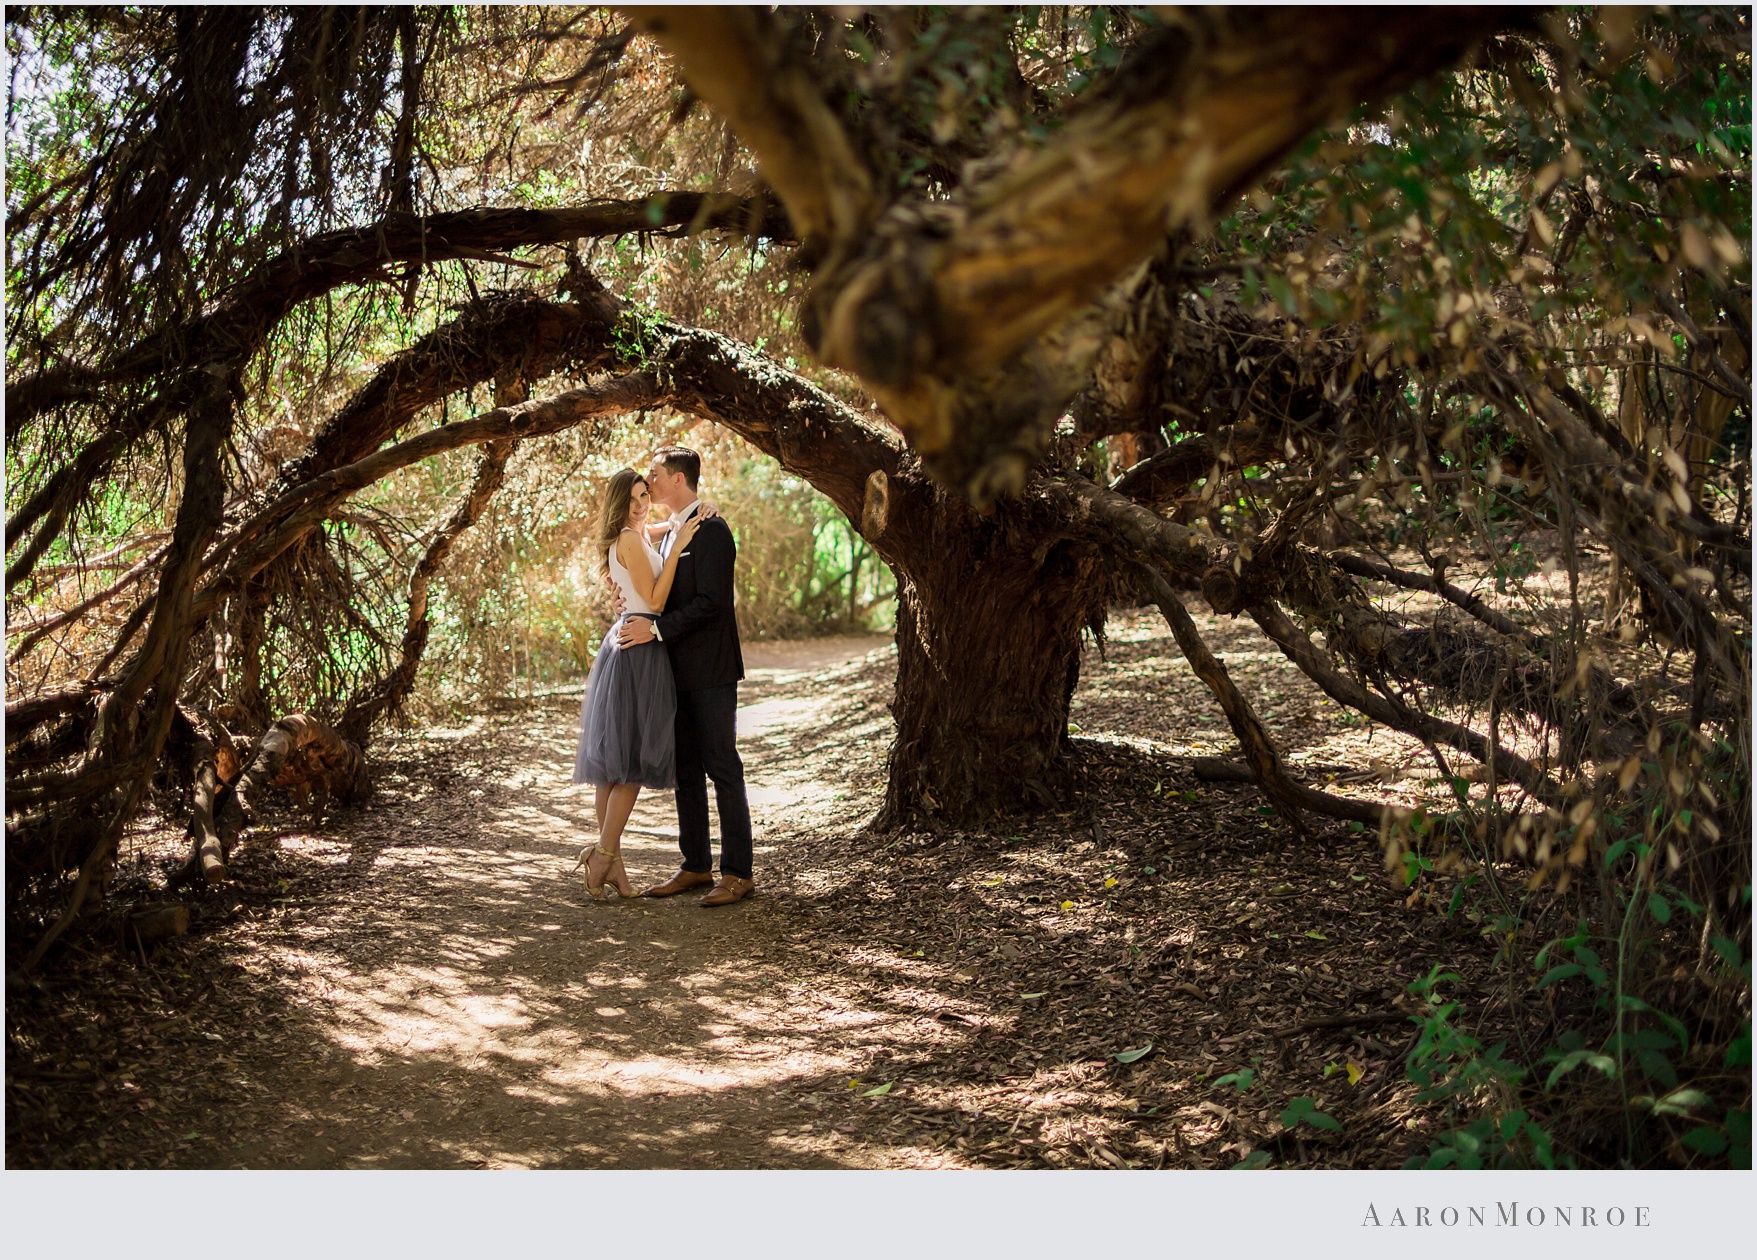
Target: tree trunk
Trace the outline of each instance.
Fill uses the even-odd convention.
[[[222,777],[219,771],[216,746],[196,725],[191,715],[180,704],[173,719],[172,733],[166,748],[185,765],[191,797],[190,814],[187,831],[191,852],[183,868],[171,878],[172,887],[197,877],[210,884],[224,881],[228,876],[225,848],[217,827],[215,807]]]
[[[885,804],[874,824],[883,830],[912,824],[963,825],[1052,802],[1067,773],[1064,749],[1069,705],[1078,673],[1081,626],[1101,623],[1107,585],[1087,508],[1052,481],[1039,482],[980,516],[960,494],[935,487],[892,434],[800,378],[777,371],[728,338],[667,323],[657,325],[647,363],[669,384],[673,406],[726,426],[830,497],[897,577],[899,677],[892,707],[897,726]]]
[[[234,631],[233,651],[235,660],[230,671],[230,700],[246,727],[252,731],[265,729],[270,723],[270,708],[261,688],[264,656],[268,640],[268,619],[272,596],[266,579],[259,575],[246,583],[234,603],[237,624]]]
[[[1030,502],[1005,502],[987,520],[939,494],[931,529],[915,533],[908,563],[893,566],[898,575],[898,678],[892,707],[897,729],[889,763],[889,787],[876,826],[888,829],[914,824],[969,826],[995,816],[1053,805],[1068,784],[1066,742],[1070,701],[1078,675],[1082,626],[1101,623],[1103,583],[1097,550],[1047,531]]]

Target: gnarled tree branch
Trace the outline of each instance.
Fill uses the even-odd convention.
[[[1068,326],[1073,316],[1178,228],[1200,221],[1242,190],[1311,131],[1362,102],[1377,100],[1458,59],[1480,38],[1512,19],[1512,10],[1452,9],[1443,23],[1414,8],[1377,10],[1371,39],[1343,11],[1322,9],[1225,10],[1188,14],[1141,37],[1107,89],[1044,145],[1023,155],[949,205],[899,204],[875,220],[865,203],[864,168],[770,20],[750,10],[634,10],[637,21],[675,55],[686,80],[724,116],[754,152],[804,231],[831,235],[808,302],[805,327],[823,363],[855,372],[907,435],[935,477],[982,500],[1019,489],[1048,436],[1045,422],[1077,387],[1086,333]],[[1016,392],[996,388],[1014,377],[1025,382]]]
[[[209,358],[240,363],[294,306],[338,287],[387,278],[389,268],[403,264],[423,265],[522,247],[557,244],[581,239],[677,229],[738,231],[783,242],[794,238],[792,223],[771,198],[687,192],[658,192],[641,199],[597,201],[580,206],[541,210],[480,208],[432,215],[392,214],[375,223],[308,238],[261,265],[226,292],[200,318],[155,332],[119,352],[110,363],[96,367],[58,367],[28,375],[8,384],[6,392],[6,431],[9,444],[29,421],[51,407],[90,399],[101,389]]]

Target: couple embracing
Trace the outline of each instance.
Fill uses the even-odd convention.
[[[596,900],[635,896],[621,858],[621,837],[642,787],[675,789],[682,867],[668,879],[644,892],[648,897],[672,896],[712,882],[702,906],[731,905],[752,891],[752,834],[741,760],[735,746],[737,683],[745,674],[734,615],[734,539],[712,504],[699,501],[700,456],[687,448],[668,446],[657,451],[645,476],[627,468],[610,477],[592,541],[600,576],[613,587],[617,614],[590,670],[582,710],[573,782],[593,784],[598,842],[582,856],[587,892]],[[722,831],[720,880],[713,879],[706,782],[713,780]],[[669,509],[668,521],[656,525],[647,519],[653,503]]]

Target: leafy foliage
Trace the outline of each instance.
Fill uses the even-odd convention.
[[[1175,455],[1198,470],[1162,497],[1137,500],[1254,588],[1252,609],[1285,602],[1312,652],[1301,666],[1370,721],[1419,735],[1434,771],[1412,808],[1385,807],[1379,834],[1392,880],[1455,927],[1495,940],[1509,1009],[1474,1013],[1445,998],[1443,964],[1421,981],[1409,1084],[1448,1115],[1429,1167],[1749,1162],[1750,954],[1750,65],[1748,12],[1567,10],[1511,23],[1470,63],[1312,137],[1209,223],[1171,238],[1076,321],[1096,365],[1030,484],[1045,502]],[[230,530],[279,492],[315,433],[369,389],[395,386],[397,355],[514,295],[578,312],[601,284],[628,305],[596,367],[523,379],[515,362],[439,391],[398,421],[398,436],[489,410],[505,386],[551,395],[606,367],[649,363],[662,316],[736,339],[870,419],[883,421],[861,382],[812,362],[801,314],[815,260],[769,238],[674,228],[393,265],[300,303],[233,356],[198,340],[201,313],[314,233],[481,204],[564,208],[672,189],[762,198],[755,158],[679,81],[658,49],[602,9],[9,9],[8,380],[69,386],[7,432],[9,615],[37,637],[9,645],[9,695],[52,696],[106,676],[152,614],[158,562],[189,488],[195,385],[225,379],[232,409],[215,518]],[[887,625],[898,587],[861,525],[742,444],[666,410],[523,444],[494,503],[436,584],[418,716],[569,682],[583,672],[609,614],[578,552],[596,481],[663,439],[700,445],[745,557],[738,599],[746,633],[789,635]],[[774,29],[858,148],[894,219],[952,224],[984,180],[1051,146],[1083,112],[1136,89],[1183,16],[1157,9],[782,9]],[[474,460],[454,451],[368,487],[193,628],[174,694],[205,711],[335,713],[397,658],[414,562],[473,476]],[[45,794],[99,766],[103,724],[68,717],[8,757]],[[1132,599],[1136,544],[1109,538],[1093,589]],[[1347,1124],[1301,1094],[1279,1114],[1292,1142]],[[1049,555],[1080,532],[1070,515],[1032,519]],[[70,807],[32,814],[33,835],[81,835]],[[125,817],[116,781],[93,777],[104,817]],[[128,377],[129,357],[152,352],[173,368]],[[1251,1091],[1256,1064],[1213,1082]],[[958,517],[985,546],[1004,531]]]

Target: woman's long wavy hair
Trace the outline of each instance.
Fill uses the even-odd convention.
[[[599,572],[606,582],[610,581],[608,558],[609,549],[615,545],[621,531],[626,525],[634,486],[647,484],[645,476],[631,469],[625,468],[613,474],[608,480],[596,522],[593,537],[596,546]]]

